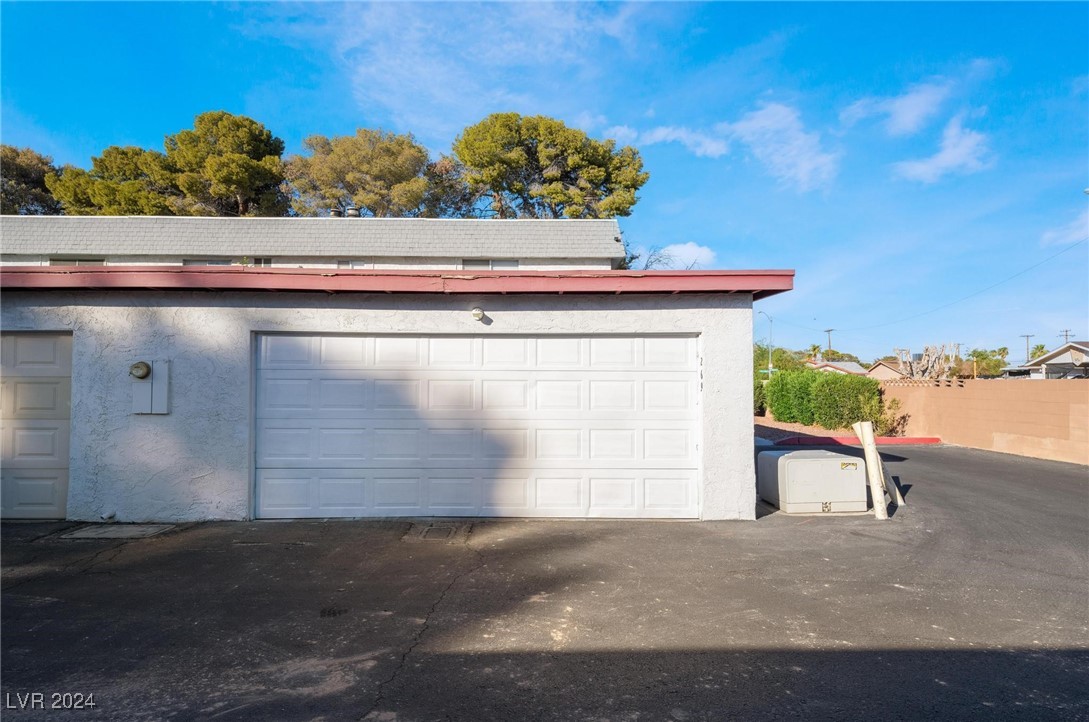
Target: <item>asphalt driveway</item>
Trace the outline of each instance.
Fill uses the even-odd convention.
[[[4,524],[2,540],[2,690],[5,719],[641,720],[882,717],[896,719],[994,717],[1089,719],[1089,471],[1083,467],[954,448],[902,447],[885,456],[906,489],[908,505],[886,523],[867,517],[793,517],[769,512],[755,522],[484,521],[431,530],[408,522],[216,523],[182,526],[148,540],[60,540],[72,524]],[[92,710],[19,710],[36,691],[50,707],[53,693],[95,694]]]

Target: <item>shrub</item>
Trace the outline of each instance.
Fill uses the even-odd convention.
[[[894,399],[886,406],[882,397],[879,381],[860,376],[804,370],[800,371],[785,371],[774,375],[764,389],[766,407],[778,421],[817,425],[827,429],[845,428],[858,421],[871,421],[874,425],[875,434],[884,436],[902,434],[907,417],[898,414],[899,402]]]
[[[877,380],[862,376],[830,373],[819,373],[819,378],[813,382],[810,393],[810,405],[814,422],[826,429],[837,429],[847,427],[858,421],[865,420],[865,411],[872,411],[875,399],[880,405],[880,385]]]
[[[803,423],[808,425],[814,421],[811,402],[811,387],[823,373],[809,370],[803,371],[786,371],[775,374],[765,389],[767,407],[778,421]]]
[[[764,383],[759,379],[754,378],[753,387],[753,410],[754,416],[763,416],[766,408],[766,399],[764,387]]]
[[[903,434],[908,420],[908,415],[898,413],[901,407],[899,399],[892,398],[886,405],[883,395],[876,398],[866,399],[863,406],[863,415],[861,420],[872,421],[875,436],[898,436]]]

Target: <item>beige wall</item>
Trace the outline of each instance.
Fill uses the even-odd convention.
[[[946,443],[1025,456],[1084,464],[1089,464],[1089,382],[1082,380],[1059,380],[996,379],[933,382],[893,381],[882,384],[887,398],[899,399],[902,405],[901,412],[909,415],[906,433],[910,436],[938,436]]]

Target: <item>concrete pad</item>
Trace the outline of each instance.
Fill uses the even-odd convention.
[[[199,524],[147,539],[70,541],[3,530],[1,693],[13,695],[40,690],[96,693],[95,710],[48,711],[48,719],[387,720],[687,720],[887,717],[1080,719],[1088,717],[1089,641],[1086,468],[958,449],[923,447],[899,450],[885,461],[904,486],[910,503],[885,523],[871,517],[796,517],[766,512],[757,522],[461,521],[451,539],[424,540],[422,529],[447,528],[418,520]],[[5,719],[36,719],[35,715],[5,709]]]

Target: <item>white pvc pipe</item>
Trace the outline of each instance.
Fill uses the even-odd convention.
[[[862,443],[866,464],[866,471],[876,519],[881,520],[888,520],[888,514],[881,463],[873,431],[872,422],[865,421],[853,423],[852,428]]]

